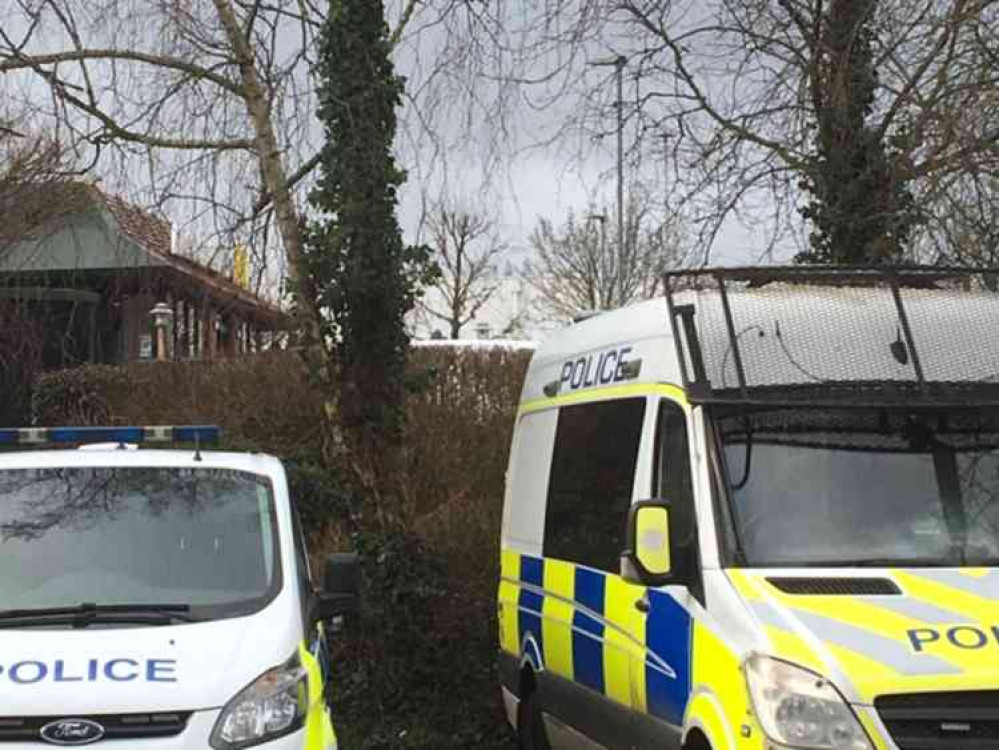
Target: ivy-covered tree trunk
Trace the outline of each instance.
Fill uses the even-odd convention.
[[[411,308],[426,254],[422,248],[405,247],[396,218],[397,190],[405,176],[396,166],[392,152],[403,82],[393,71],[388,33],[381,0],[332,0],[320,43],[318,69],[321,82],[319,116],[325,126],[326,142],[321,154],[320,178],[310,198],[311,206],[324,217],[310,229],[307,258],[325,320],[324,335],[333,342],[338,384],[338,417],[354,467],[366,473],[362,479],[372,483],[375,471],[389,473],[402,436],[405,363],[408,341],[403,318]]]
[[[877,264],[895,261],[902,258],[914,218],[912,195],[897,175],[897,156],[891,152],[883,134],[867,123],[875,104],[877,76],[874,66],[874,23],[878,0],[831,0],[813,44],[809,84],[816,123],[816,153],[802,186],[813,195],[802,214],[812,222],[811,251],[797,256],[800,262],[844,264]]]

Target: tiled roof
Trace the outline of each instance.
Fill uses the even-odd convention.
[[[112,218],[118,232],[149,254],[155,267],[171,269],[198,286],[208,288],[213,296],[221,302],[228,301],[263,316],[274,319],[287,317],[279,307],[237,284],[225,275],[192,259],[172,252],[172,226],[167,219],[129,203],[117,196],[111,195],[93,185],[78,180],[39,185],[37,189],[45,194],[44,203],[60,208],[39,218],[42,227],[57,219],[64,220],[95,204],[105,207]]]
[[[199,283],[213,288],[222,296],[231,298],[250,305],[271,316],[284,316],[283,312],[276,306],[237,284],[221,273],[190,258],[172,253],[172,227],[169,221],[93,187],[94,192],[109,210],[122,233],[171,267]]]
[[[157,255],[165,258],[172,254],[171,239],[172,230],[170,222],[149,212],[127,203],[118,197],[97,191],[98,195],[114,217],[121,231],[144,248]]]

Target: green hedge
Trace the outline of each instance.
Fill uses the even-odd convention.
[[[318,422],[324,403],[295,354],[286,353],[209,363],[140,363],[117,367],[91,366],[41,376],[34,386],[34,408],[39,425],[216,423],[223,427],[223,449],[266,451],[285,460],[291,485],[312,535],[312,552],[317,565],[325,553],[350,546],[361,550],[365,560],[364,614],[336,641],[334,695],[337,725],[344,748],[509,748],[495,671],[496,641],[495,604],[504,477],[514,415],[529,354],[520,350],[428,347],[411,352],[406,441],[407,491],[401,511],[406,531],[385,538],[356,529],[352,511],[364,499],[352,496],[338,467],[330,465]]]

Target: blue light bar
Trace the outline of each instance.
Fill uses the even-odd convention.
[[[219,442],[221,434],[220,427],[207,425],[191,425],[187,426],[65,427],[0,429],[0,445],[21,445],[38,446],[60,444],[117,443],[139,444],[162,443],[184,443],[213,444]]]

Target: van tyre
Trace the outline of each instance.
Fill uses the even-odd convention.
[[[551,750],[547,737],[544,723],[537,695],[537,690],[533,690],[523,698],[518,708],[518,722],[517,733],[519,750]]]

